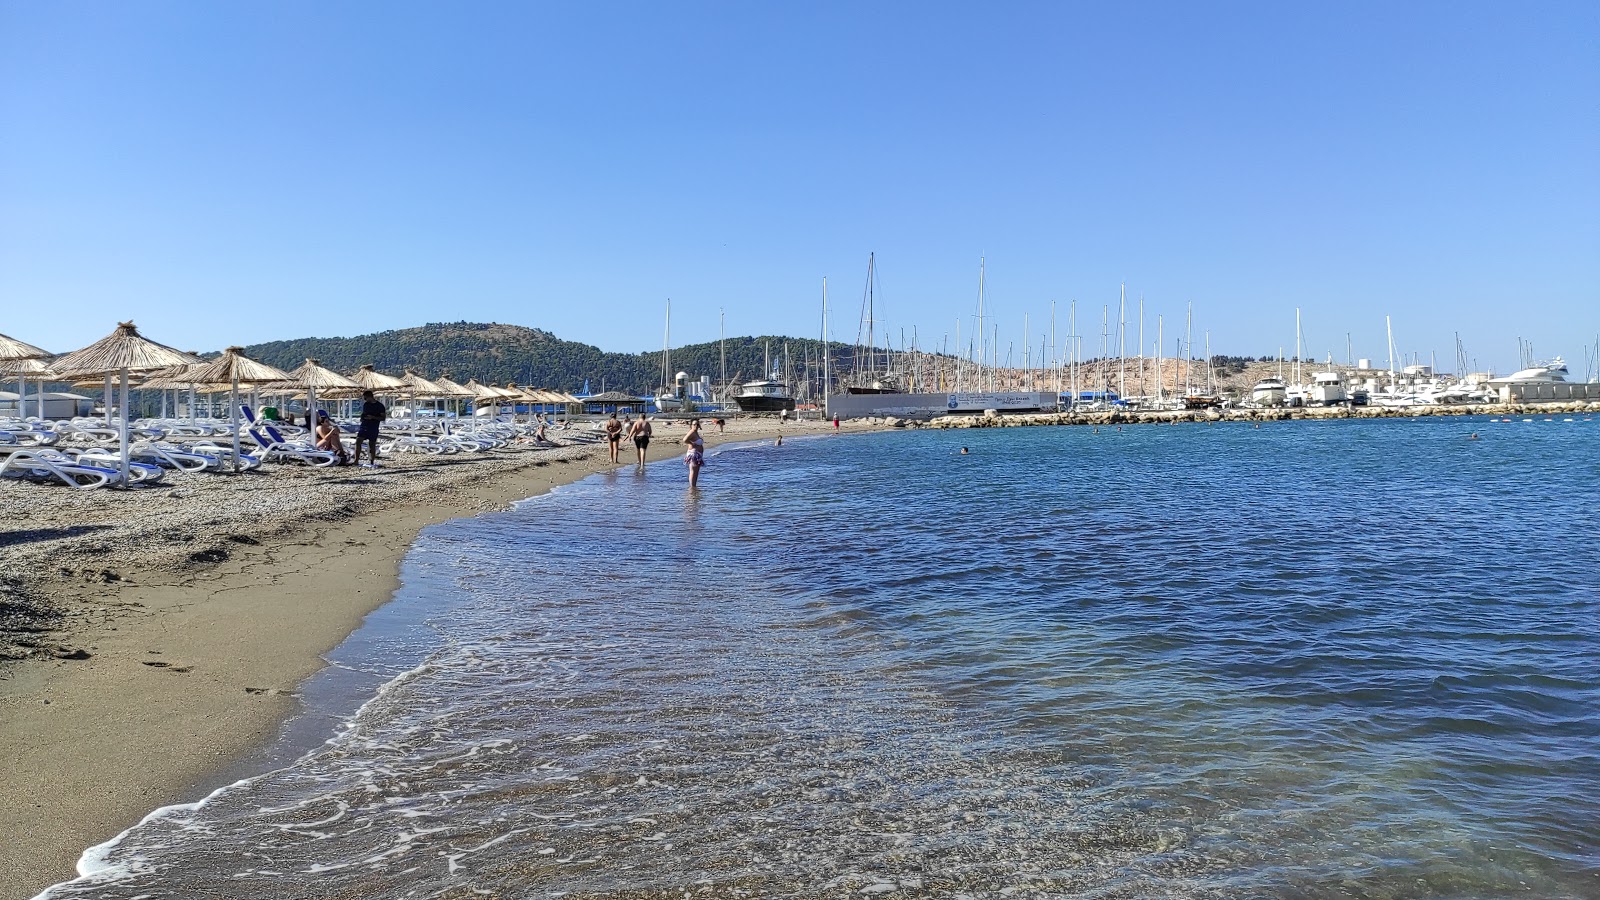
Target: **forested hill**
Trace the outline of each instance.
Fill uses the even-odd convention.
[[[244,349],[249,356],[289,371],[308,358],[318,358],[324,366],[346,374],[369,362],[382,372],[399,376],[407,366],[430,378],[444,374],[463,383],[470,378],[499,385],[512,380],[519,385],[568,391],[580,390],[586,378],[595,392],[604,388],[640,394],[660,388],[661,351],[632,354],[605,352],[592,345],[562,340],[543,330],[505,324],[456,322],[436,324],[345,338],[305,338],[252,345]],[[764,345],[770,341],[775,366],[781,365],[783,347],[787,343],[795,378],[803,377],[807,352],[817,366],[819,342],[815,339],[765,337],[730,337],[725,342],[729,380],[744,381],[762,377]],[[717,342],[672,348],[671,369],[719,381],[721,366]],[[832,366],[850,366],[852,347],[833,343]]]

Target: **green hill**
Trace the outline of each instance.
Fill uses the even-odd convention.
[[[498,385],[512,380],[520,385],[568,391],[580,390],[586,378],[595,392],[605,389],[641,394],[660,388],[660,350],[634,354],[606,352],[592,345],[562,340],[543,330],[508,324],[455,322],[439,323],[354,337],[304,338],[246,346],[247,355],[280,368],[293,369],[310,357],[337,371],[348,373],[369,362],[382,372],[399,375],[407,366],[426,376],[446,375],[462,383],[471,378]],[[818,367],[820,342],[814,339],[746,336],[726,339],[727,378],[738,382],[762,376],[764,347],[770,341],[775,366],[781,366],[783,347],[787,343],[795,379],[805,378],[807,354]],[[672,370],[720,380],[721,365],[717,341],[672,348]],[[831,362],[839,371],[849,368],[853,348],[834,342]]]

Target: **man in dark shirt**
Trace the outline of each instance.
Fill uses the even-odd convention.
[[[363,402],[360,417],[360,424],[355,446],[355,462],[359,466],[363,443],[369,446],[369,467],[377,467],[378,449],[377,445],[381,423],[387,419],[387,410],[384,404],[374,399],[373,391],[367,390],[362,393]]]

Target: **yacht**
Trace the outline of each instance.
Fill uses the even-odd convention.
[[[1504,378],[1493,379],[1491,383],[1565,383],[1569,370],[1562,357],[1555,357],[1551,362],[1541,365],[1520,370]]]
[[[1331,370],[1322,372],[1314,373],[1309,399],[1311,404],[1326,406],[1333,406],[1345,403],[1348,398],[1343,378],[1339,373]]]
[[[1281,378],[1269,376],[1257,382],[1251,393],[1251,401],[1259,406],[1274,407],[1283,406],[1286,400],[1286,387]]]
[[[735,395],[734,400],[742,412],[771,412],[786,411],[793,412],[795,408],[795,400],[786,384],[776,380],[758,380],[744,383]]]

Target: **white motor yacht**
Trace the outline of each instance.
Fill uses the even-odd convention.
[[[1323,406],[1334,406],[1346,402],[1347,394],[1343,377],[1340,373],[1332,371],[1314,373],[1309,399],[1310,403]]]
[[[1251,393],[1251,402],[1259,406],[1274,407],[1283,406],[1286,400],[1287,390],[1283,381],[1279,378],[1270,376],[1257,382]]]

